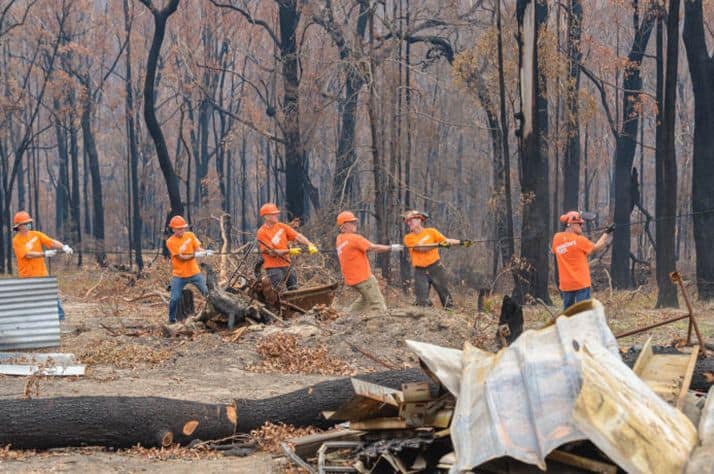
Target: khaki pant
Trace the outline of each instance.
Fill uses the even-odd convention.
[[[370,275],[368,279],[358,284],[351,287],[359,293],[359,297],[348,309],[348,313],[357,313],[371,311],[386,311],[387,309],[383,296],[379,288],[378,283],[374,275]]]

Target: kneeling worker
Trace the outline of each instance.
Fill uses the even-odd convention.
[[[208,293],[205,276],[200,271],[196,258],[213,255],[214,251],[203,249],[200,242],[193,232],[187,231],[188,225],[182,216],[173,216],[168,224],[174,234],[165,242],[171,256],[172,274],[169,307],[169,324],[176,323],[176,312],[183,288],[191,282],[205,297]]]
[[[273,288],[277,289],[285,281],[288,290],[297,289],[297,278],[294,271],[290,267],[290,256],[301,255],[302,249],[297,247],[289,248],[288,243],[292,241],[296,241],[308,247],[308,253],[312,255],[318,252],[317,247],[303,235],[289,225],[279,222],[280,211],[274,203],[266,203],[260,209],[260,216],[264,218],[264,224],[257,230],[257,238],[264,262],[263,267],[271,281]]]
[[[369,261],[366,252],[375,252],[379,253],[391,251],[400,252],[404,247],[398,244],[388,245],[375,244],[356,232],[358,220],[351,211],[343,211],[337,217],[337,222],[340,232],[336,239],[336,249],[345,284],[356,290],[360,296],[349,308],[347,312],[354,313],[368,311],[386,311],[386,305],[375,277],[372,273]]]
[[[448,288],[448,278],[445,269],[441,263],[438,247],[449,247],[453,245],[462,245],[468,247],[472,245],[473,241],[447,238],[435,228],[425,228],[423,225],[427,218],[427,214],[412,210],[405,213],[403,218],[410,231],[404,238],[404,245],[408,248],[414,270],[415,293],[417,306],[432,306],[429,296],[429,284],[433,285],[437,292],[443,307],[448,308],[453,307],[453,301]]]
[[[33,220],[28,212],[20,211],[15,214],[13,221],[13,229],[17,234],[13,239],[12,244],[17,261],[18,277],[23,278],[45,277],[50,276],[44,261],[44,257],[51,257],[56,255],[59,249],[69,256],[74,252],[70,246],[51,238],[42,232],[31,230]],[[58,297],[57,303],[59,320],[65,320],[65,314]]]
[[[581,234],[584,221],[578,211],[570,211],[560,217],[560,221],[566,226],[564,231],[554,234],[551,251],[555,254],[558,268],[559,283],[564,309],[578,302],[591,298],[591,278],[587,257],[591,254],[601,250],[610,243],[613,226],[609,227],[595,244]]]

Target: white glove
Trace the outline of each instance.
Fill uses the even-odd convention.
[[[69,245],[65,244],[62,249],[64,253],[68,255],[72,255],[73,254],[73,250]]]
[[[45,250],[44,252],[44,256],[48,258],[51,257],[53,257],[57,255],[57,250],[53,249],[49,249],[51,250]]]
[[[404,248],[404,246],[400,244],[391,244],[390,247],[391,252],[398,253],[396,252],[401,252]]]
[[[213,250],[208,249],[208,250],[204,251],[206,252],[206,256],[211,256],[215,254],[215,251]]]
[[[197,258],[201,258],[206,256],[207,255],[207,251],[203,250],[204,251],[195,251],[194,253],[194,257]]]

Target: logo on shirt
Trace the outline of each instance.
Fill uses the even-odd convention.
[[[32,251],[32,249],[37,241],[38,237],[36,236],[32,238],[25,244],[26,251]]]
[[[425,244],[430,243],[431,236],[429,235],[425,235],[425,236],[421,238],[418,242],[418,244]]]
[[[182,254],[186,252],[188,248],[188,246],[192,241],[190,238],[179,247],[179,253]]]
[[[338,256],[341,255],[341,254],[344,249],[348,244],[348,241],[344,241],[338,245],[336,249]]]
[[[283,235],[284,231],[281,227],[272,238],[270,242],[274,245],[278,245],[280,243],[282,235]]]
[[[561,255],[566,254],[568,250],[569,247],[576,245],[576,241],[571,241],[561,244],[556,247],[556,252]]]

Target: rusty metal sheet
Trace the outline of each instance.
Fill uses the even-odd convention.
[[[326,306],[330,306],[334,299],[338,283],[333,284],[287,291],[282,293],[280,296],[281,299],[301,308],[306,311],[311,310],[314,306],[322,304]]]
[[[613,355],[595,341],[585,342],[581,351],[582,388],[576,400],[573,415],[577,428],[602,451],[628,473],[639,474],[652,473],[682,473],[697,442],[697,431],[689,419],[679,410],[669,405],[617,357]]]
[[[597,341],[619,359],[619,351],[615,338],[607,325],[602,304],[593,299],[593,304],[580,313],[569,317],[561,316],[551,325],[543,329],[526,331],[510,346],[494,354],[466,344],[463,352],[458,350],[459,364],[453,349],[437,350],[436,346],[427,347],[419,343],[410,344],[422,360],[458,398],[451,427],[451,434],[457,460],[451,472],[469,470],[489,460],[504,456],[508,456],[545,469],[545,457],[552,450],[565,443],[586,438],[575,426],[571,413],[580,388],[579,356],[575,353],[573,341]]]
[[[57,279],[53,277],[42,278],[0,278],[0,351],[31,348],[54,347],[60,345],[60,329],[58,317],[57,298]]]

